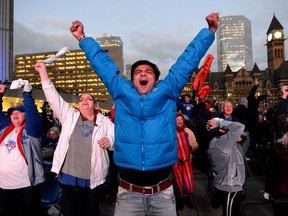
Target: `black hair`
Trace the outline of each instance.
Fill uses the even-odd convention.
[[[143,65],[148,65],[152,67],[153,68],[156,80],[156,81],[158,80],[160,75],[160,71],[157,66],[157,65],[147,60],[138,60],[140,61],[136,61],[131,67],[131,79],[133,82],[133,78],[135,70],[138,66]]]
[[[191,95],[187,93],[183,96],[186,96],[190,98],[191,100]]]

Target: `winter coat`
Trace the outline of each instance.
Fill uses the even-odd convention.
[[[68,149],[70,139],[75,127],[76,123],[80,116],[80,111],[72,107],[66,102],[63,99],[58,93],[51,81],[52,80],[42,81],[42,87],[45,94],[46,98],[50,105],[56,117],[58,118],[62,125],[61,132],[58,143],[56,149],[54,153],[53,162],[51,171],[57,174],[61,171]],[[106,117],[99,113],[97,114],[96,125],[94,128],[92,138],[91,166],[90,185],[91,190],[95,187],[104,183],[109,169],[109,163],[108,150],[103,148],[99,146],[98,141],[100,138],[105,137],[109,140],[109,150],[113,150],[114,146],[114,124]],[[81,160],[81,158],[77,158],[77,160]]]
[[[218,137],[214,137],[211,141],[209,145],[208,153],[214,178],[213,183],[216,188],[223,191],[230,192],[242,191],[245,180],[245,167],[243,157],[237,146],[237,140],[241,135],[244,131],[244,125],[238,122],[233,122],[227,121],[223,119],[218,119],[220,128],[228,131],[224,134]]]
[[[21,154],[25,160],[28,167],[28,174],[31,186],[34,186],[45,181],[44,171],[41,151],[42,129],[42,120],[38,112],[33,98],[30,93],[24,92],[23,95],[25,112],[26,116],[26,126],[18,134],[17,140],[17,144]],[[7,135],[14,129],[14,127],[10,120],[2,111],[2,96],[0,99],[0,129],[1,127],[0,136],[0,144],[4,140]]]
[[[114,159],[117,166],[126,168],[130,168],[142,171],[153,170],[171,166],[177,161],[176,134],[176,123],[175,119],[176,113],[176,103],[185,85],[189,79],[192,73],[197,67],[200,61],[214,40],[215,34],[208,29],[202,29],[192,42],[191,42],[177,61],[171,68],[165,80],[159,80],[150,93],[141,96],[130,80],[126,80],[119,74],[119,70],[113,61],[108,55],[93,38],[86,38],[80,41],[80,46],[85,53],[88,60],[93,68],[107,88],[111,96],[115,103],[115,144]]]

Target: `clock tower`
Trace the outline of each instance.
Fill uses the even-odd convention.
[[[268,67],[268,72],[272,72],[280,67],[280,66],[285,60],[285,46],[284,42],[285,40],[284,36],[283,27],[278,20],[274,15],[272,19],[271,23],[266,34],[267,36],[267,47]]]

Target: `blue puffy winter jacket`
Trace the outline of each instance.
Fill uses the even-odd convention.
[[[157,169],[173,165],[177,160],[176,129],[176,102],[191,74],[198,66],[200,61],[214,40],[215,36],[213,32],[208,29],[202,29],[192,42],[191,42],[177,61],[171,68],[165,80],[160,80],[152,91],[145,95],[140,95],[137,90],[132,85],[131,80],[126,80],[119,74],[119,70],[112,60],[93,38],[86,38],[80,41],[80,47],[86,54],[86,56],[94,70],[98,75],[107,88],[115,104],[115,142],[114,159],[117,166],[127,168],[145,171]]]

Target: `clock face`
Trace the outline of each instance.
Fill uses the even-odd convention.
[[[269,33],[267,39],[269,41],[273,40],[272,39],[272,35],[273,34]]]
[[[274,37],[277,39],[281,38],[282,34],[280,31],[276,31],[274,34]]]

